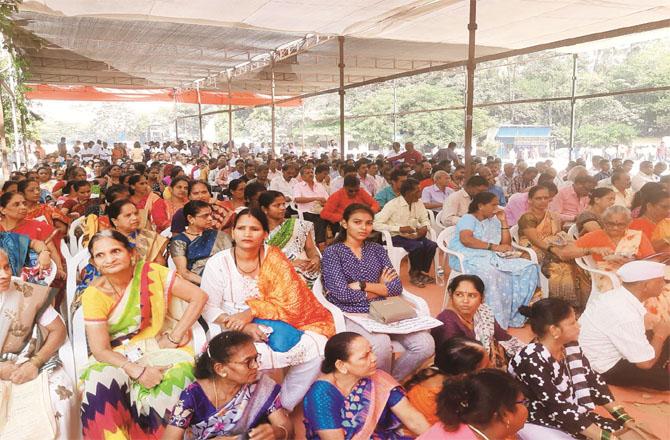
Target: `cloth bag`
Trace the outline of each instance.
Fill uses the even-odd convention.
[[[370,303],[369,314],[372,318],[384,324],[388,324],[400,321],[406,319],[415,318],[417,315],[415,310],[409,302],[399,296],[389,297],[382,300],[374,301]]]

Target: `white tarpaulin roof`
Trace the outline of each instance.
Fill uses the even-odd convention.
[[[28,55],[34,82],[57,84],[87,84],[91,85],[192,87],[195,80],[209,78],[200,85],[204,88],[226,88],[225,70],[246,63],[248,68],[234,72],[233,90],[269,93],[271,75],[265,55],[311,34],[295,51],[285,53],[275,67],[276,95],[297,95],[336,87],[338,83],[338,44],[335,35],[345,35],[345,83],[349,84],[444,63],[461,61],[467,58],[468,0],[187,0],[44,0],[22,2],[16,19],[26,33],[41,38],[41,44],[26,37],[21,44]],[[663,0],[479,0],[477,8],[477,56],[490,55],[581,36],[670,19],[670,1]]]

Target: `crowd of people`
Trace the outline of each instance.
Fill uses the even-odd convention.
[[[204,142],[173,142],[107,146],[103,141],[78,143],[69,151],[63,137],[55,154],[36,149],[36,166],[12,172],[0,194],[0,391],[6,400],[15,386],[34,382],[50,398],[53,439],[156,438],[174,439],[245,438],[260,440],[296,438],[291,414],[302,409],[306,439],[615,439],[624,432],[642,429],[614,398],[609,385],[669,390],[670,278],[665,262],[670,255],[670,176],[665,163],[642,162],[633,176],[633,161],[595,157],[589,166],[579,158],[558,173],[551,161],[504,163],[496,157],[477,157],[466,165],[451,143],[427,159],[408,141],[404,150],[395,142],[387,156],[340,158],[337,150],[319,156]],[[419,289],[436,283],[443,270],[450,274],[444,307],[433,328],[401,334],[370,331],[355,317],[403,296],[404,284],[388,253],[394,247],[407,251],[409,284]],[[83,315],[87,345],[89,364],[77,366],[79,377],[68,377],[58,356],[76,316]],[[452,254],[442,267],[433,227],[441,231]],[[85,267],[70,267],[62,249],[88,253]],[[534,337],[529,343],[512,335],[511,329],[529,325]],[[206,329],[209,343],[195,347],[193,328]],[[65,294],[67,277],[77,280],[75,299]],[[0,431],[16,415],[0,412]],[[332,307],[345,314],[338,329]],[[272,370],[285,370],[281,380]]]

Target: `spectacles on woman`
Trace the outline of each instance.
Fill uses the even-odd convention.
[[[229,363],[245,365],[249,369],[253,368],[254,363],[256,367],[259,367],[259,363],[261,355],[257,354],[256,356],[248,358],[248,359],[241,361],[229,361]]]

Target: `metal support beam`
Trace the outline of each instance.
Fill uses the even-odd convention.
[[[340,151],[341,159],[345,159],[345,114],[344,116],[345,108],[345,100],[344,77],[344,36],[338,36],[339,50],[339,61],[338,65],[339,69],[339,88],[338,92],[340,97],[339,101],[339,120],[340,142]]]
[[[175,140],[177,140],[179,139],[178,132],[178,118],[176,118],[175,121]]]
[[[396,142],[397,132],[397,102],[396,83],[396,79],[392,80],[393,94],[393,142]]]
[[[301,139],[302,143],[301,148],[301,154],[304,153],[305,149],[305,110],[304,101],[301,106],[302,115],[301,122]]]
[[[229,149],[232,150],[231,145],[233,138],[233,122],[232,101],[231,84],[231,80],[229,77],[227,82],[228,90],[228,97],[229,101],[228,110],[228,133],[229,137],[228,139],[229,145]]]
[[[198,107],[198,111],[199,133],[199,138],[202,143],[203,140],[203,123],[202,116],[201,97],[199,85],[199,83],[196,83],[197,103]]]
[[[576,84],[577,76],[576,78],[577,61],[578,55],[573,53],[572,83],[570,105],[570,121],[569,144],[569,160],[572,160],[575,133],[574,132],[575,116],[576,98],[575,100],[576,90]]]
[[[476,8],[477,0],[470,0],[468,29],[469,35],[467,69],[466,109],[465,114],[465,131],[464,148],[465,158],[466,178],[470,176],[471,172],[472,155],[473,117],[474,93],[474,80],[476,64],[475,59],[475,39],[477,26],[476,21]]]
[[[271,142],[272,154],[275,155],[276,139],[276,118],[275,95],[275,78],[274,65],[274,60],[271,65]]]
[[[0,90],[0,150],[2,158],[2,165],[1,163],[3,179],[5,180],[9,180],[10,174],[9,157],[7,147],[5,140],[5,134],[4,117],[2,101],[2,94]]]

